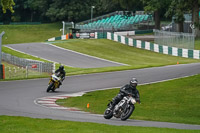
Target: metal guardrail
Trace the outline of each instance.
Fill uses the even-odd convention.
[[[2,52],[2,60],[11,64],[15,65],[19,67],[28,68],[30,70],[36,71],[40,73],[44,72],[48,73],[52,73],[53,69],[53,63],[49,63],[45,62],[32,60],[28,59],[21,58],[14,56],[11,55],[6,53]]]
[[[172,47],[182,48],[189,49],[194,49],[194,47],[195,35],[193,34],[188,33],[172,32],[158,30],[154,30],[155,39],[155,43],[157,44],[164,45]]]

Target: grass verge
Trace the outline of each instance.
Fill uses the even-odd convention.
[[[166,55],[153,52],[136,48],[127,46],[120,43],[105,39],[91,40],[93,39],[87,40],[89,39],[79,40],[76,39],[67,41],[60,42],[59,40],[59,43],[54,42],[55,45],[60,47],[76,51],[82,53],[113,61],[122,63],[130,65],[128,66],[112,67],[98,68],[83,69],[77,68],[68,68],[67,70],[69,75],[80,74],[92,73],[96,72],[100,72],[117,71],[124,70],[137,69],[151,67],[155,67],[169,65],[174,65],[178,62],[181,64],[200,62],[200,60],[191,59],[185,58]]]
[[[200,39],[196,39],[198,40],[195,40],[195,48],[196,50],[200,50]]]
[[[199,78],[200,80],[200,75],[193,76],[164,82],[147,85],[139,86],[137,87],[140,92],[142,105],[136,104],[136,108],[133,114],[130,118],[133,119],[147,120],[156,121],[160,121],[180,123],[195,124],[200,124],[200,103],[199,105],[200,97],[200,91],[199,87],[200,85]],[[70,98],[62,100],[58,100],[56,103],[63,106],[73,107],[77,107],[85,111],[99,114],[103,114],[106,108],[108,101],[112,99],[119,91],[119,89],[113,89],[109,90],[105,90],[101,91],[91,92],[79,97]],[[89,109],[86,107],[87,103],[90,103],[90,107]]]
[[[5,31],[5,35],[3,37],[3,44],[12,44],[23,43],[38,42],[42,42],[52,37],[60,36],[62,33],[58,30],[62,28],[62,23],[60,22],[58,23],[45,24],[33,25],[0,25],[0,33],[3,31]]]
[[[196,133],[200,131],[198,130],[183,130],[175,129],[161,128],[147,127],[117,126],[108,125],[104,124],[90,123],[77,122],[67,121],[56,120],[44,119],[39,119],[23,117],[22,117],[1,116],[0,117],[0,132],[3,133],[21,133],[26,132],[33,133],[37,132],[48,133],[67,133],[84,133],[108,133],[113,132],[118,133],[125,132],[150,133],[161,133],[159,132],[166,133]]]
[[[105,39],[92,40],[84,39],[86,40],[82,40],[76,41],[76,40],[63,43],[55,43],[55,45],[64,48],[76,51],[82,53],[110,60],[130,65],[133,68],[140,68],[156,66],[168,65],[172,65],[177,63],[177,62],[185,64],[185,63],[200,62],[200,60],[191,59],[166,55],[137,48],[124,45],[120,43]]]

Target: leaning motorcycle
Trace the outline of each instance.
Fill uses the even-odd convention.
[[[50,90],[54,92],[57,87],[58,89],[60,82],[61,78],[57,76],[54,74],[52,75],[51,75],[50,79],[47,90],[45,91],[49,92]]]
[[[136,99],[130,95],[128,96],[126,96],[116,105],[115,106],[113,109],[111,109],[112,105],[112,100],[107,106],[109,107],[105,110],[104,114],[104,118],[107,119],[111,119],[113,116],[117,118],[122,118],[120,119],[124,121],[126,120],[131,116],[135,108],[134,104],[136,103]]]

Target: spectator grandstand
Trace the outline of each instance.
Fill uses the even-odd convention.
[[[128,15],[126,14],[122,11],[117,11],[117,12],[110,14],[102,16],[103,17],[94,18],[92,22],[91,20],[86,21],[76,24],[76,29],[80,29],[81,32],[98,31],[117,31],[130,30],[134,30],[136,29],[136,25],[141,24],[148,24],[153,21],[152,16],[153,15],[143,14],[137,14],[133,15],[133,13],[132,13]]]

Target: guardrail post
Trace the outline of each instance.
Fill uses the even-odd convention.
[[[1,58],[2,54],[2,49],[1,51],[2,43],[2,38],[5,33],[4,30],[0,35],[0,79],[3,79],[5,74],[4,72],[3,65],[1,64],[2,56]]]
[[[55,71],[56,64],[57,63],[53,62],[53,66],[52,73],[56,72]]]
[[[28,78],[28,64],[26,67],[26,78]]]

